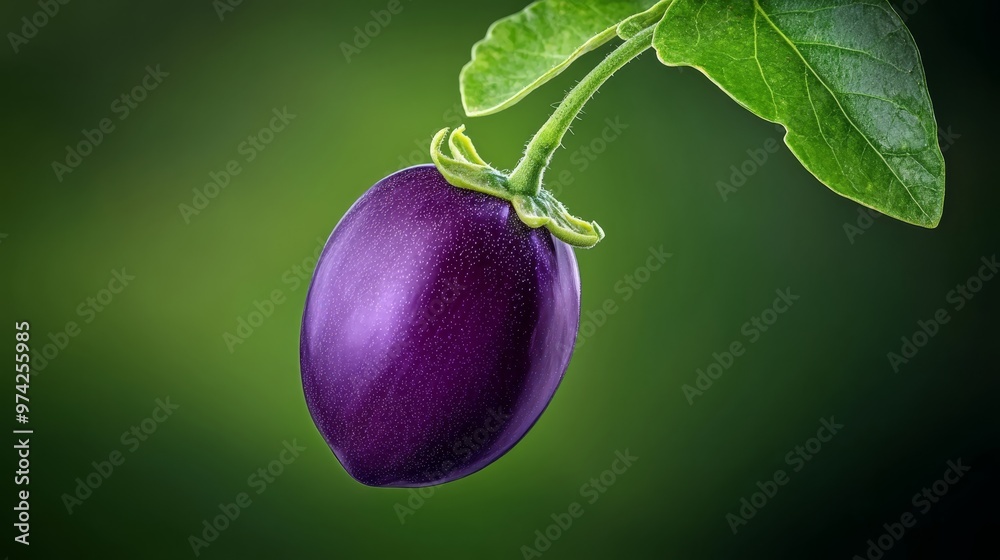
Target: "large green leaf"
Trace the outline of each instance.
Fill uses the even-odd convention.
[[[924,227],[936,227],[943,209],[945,165],[937,139],[937,127],[919,54],[912,38],[899,17],[886,1],[816,0],[676,0],[656,28],[653,43],[662,62],[668,65],[688,65],[703,72],[739,103],[766,120],[785,125],[785,143],[811,173],[837,193],[896,218]]]
[[[540,0],[517,13],[497,21],[489,29],[485,38],[474,45],[471,60],[463,69],[460,76],[460,87],[463,104],[468,116],[479,116],[498,112],[514,104],[536,88],[560,73],[580,56],[598,47],[615,37],[617,25],[629,17],[646,10],[655,4],[655,0]]]

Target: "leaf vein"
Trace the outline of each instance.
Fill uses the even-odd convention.
[[[871,53],[862,50],[829,43],[819,42],[808,42],[798,41],[797,45],[813,46],[830,48],[860,54],[868,57],[880,63],[887,65],[900,72],[908,75],[910,72],[886,60],[880,58]]]
[[[778,110],[773,89],[769,83],[764,73],[764,71],[758,55],[758,30],[757,13],[755,10],[753,24],[754,38],[754,53],[753,57],[758,67],[762,80],[768,89],[771,97],[773,109],[772,118],[776,117],[778,113]]]
[[[840,160],[836,150],[830,142],[824,131],[820,117],[811,94],[811,89],[809,83],[809,73],[806,68],[803,73],[807,96],[814,115],[816,119],[817,128],[824,142],[828,147],[843,175],[851,184],[855,191],[859,190],[853,180],[846,171],[843,164]]]

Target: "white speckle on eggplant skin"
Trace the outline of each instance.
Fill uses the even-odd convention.
[[[521,222],[507,201],[449,185],[432,164],[406,168],[378,182],[355,203],[334,230],[321,255],[307,295],[302,327],[300,357],[306,403],[320,432],[348,473],[361,483],[372,486],[415,487],[450,482],[482,469],[512,448],[534,424],[552,398],[569,363],[580,319],[580,280],[573,249],[542,228],[532,229]]]

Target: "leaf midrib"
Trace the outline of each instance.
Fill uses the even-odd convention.
[[[836,94],[811,65],[799,50],[794,42],[774,23],[766,12],[761,7],[758,0],[753,0],[755,9],[762,15],[767,22],[791,48],[811,73],[829,93],[834,100],[847,121],[859,134],[880,158],[896,179],[923,215],[932,222],[934,222],[914,196],[910,189],[888,162],[882,153],[856,124],[844,108]]]

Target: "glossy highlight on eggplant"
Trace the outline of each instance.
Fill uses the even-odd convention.
[[[321,255],[309,289],[302,324],[300,353],[302,378],[306,401],[314,422],[342,465],[353,478],[369,486],[416,487],[451,482],[484,468],[512,448],[535,423],[552,398],[569,364],[580,319],[580,278],[573,249],[542,228],[532,229],[521,222],[508,201],[450,185],[432,164],[406,168],[378,182],[361,197],[336,226]]]

